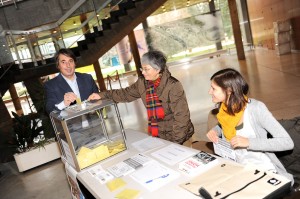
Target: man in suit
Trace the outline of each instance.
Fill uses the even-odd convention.
[[[76,62],[76,57],[70,49],[60,49],[55,56],[57,68],[60,70],[60,74],[54,78],[46,82],[44,86],[46,95],[46,111],[49,113],[55,110],[61,110],[80,101],[88,99],[91,94],[100,92],[94,80],[91,75],[79,73],[75,72]]]

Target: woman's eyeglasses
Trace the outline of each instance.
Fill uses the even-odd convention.
[[[151,71],[151,68],[140,68],[140,71],[143,72],[143,71],[147,73],[150,69]]]

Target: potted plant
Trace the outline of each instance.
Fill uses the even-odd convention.
[[[14,156],[17,165],[20,172],[30,169],[53,160],[60,158],[60,152],[58,146],[53,137],[45,136],[44,133],[45,129],[47,129],[47,126],[45,126],[45,121],[43,126],[41,125],[42,119],[38,118],[36,114],[24,115],[20,116],[13,112],[12,113],[14,117],[13,128],[13,136],[17,145],[17,152]]]

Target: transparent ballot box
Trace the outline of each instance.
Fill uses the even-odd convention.
[[[78,172],[94,164],[110,157],[120,152],[127,150],[124,130],[117,105],[113,101],[107,100],[99,100],[99,101],[79,103],[68,107],[61,111],[54,111],[49,114],[62,152],[62,158],[72,166]]]

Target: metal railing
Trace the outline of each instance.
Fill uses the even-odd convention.
[[[112,89],[112,85],[111,81],[112,82],[118,81],[120,86],[120,88],[122,88],[120,78],[118,71],[117,69],[116,71],[114,71],[111,75],[107,75],[106,80],[107,78],[107,83],[106,87],[107,89],[109,85],[110,89],[111,91]],[[113,74],[115,74],[116,72],[116,75],[113,76]]]
[[[6,6],[9,5],[14,4],[16,9],[19,8],[17,6],[17,2],[25,1],[23,0],[0,0],[0,7]]]
[[[98,30],[102,30],[101,20],[109,17],[112,10],[118,10],[118,5],[125,0],[104,0],[100,1],[90,0],[79,0],[76,4],[57,21],[51,24],[45,25],[29,30],[0,30],[0,35],[4,35],[7,42],[7,46],[1,46],[1,51],[6,50],[11,53],[14,62],[19,64],[19,69],[23,69],[24,60],[34,63],[34,66],[38,66],[38,60],[45,64],[45,59],[49,58],[48,54],[54,55],[60,48],[72,48],[77,46],[77,42],[84,39],[85,39],[84,34],[94,32],[94,28],[98,28]],[[80,16],[85,16],[85,19],[84,19]],[[4,0],[0,1],[4,4]]]

